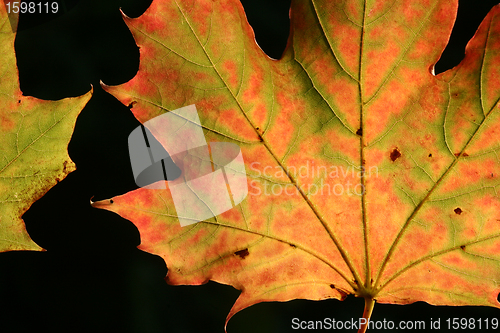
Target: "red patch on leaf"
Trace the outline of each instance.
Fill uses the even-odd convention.
[[[0,123],[2,131],[8,132],[12,130],[13,130],[14,126],[15,126],[14,122],[10,119],[11,117],[10,115],[10,117],[5,114],[0,114]]]
[[[395,61],[401,50],[401,47],[393,40],[386,40],[386,42],[381,49],[374,49],[367,52],[366,56],[366,64],[364,70],[371,75],[366,75],[364,87],[364,94],[365,98],[371,98],[379,88],[388,75],[392,74],[388,72],[393,66]],[[398,86],[402,86],[402,83],[396,81],[392,81],[389,83],[393,86],[384,87],[383,91],[389,91],[386,98],[400,99],[404,101],[400,92]],[[381,97],[375,97],[378,99]]]
[[[248,122],[241,114],[240,112],[237,112],[233,109],[228,109],[230,110],[219,111],[220,117],[218,118],[222,126],[226,128],[232,133],[237,134],[237,136],[244,138],[249,141],[256,140],[256,135],[255,131]]]
[[[328,88],[327,92],[329,93],[334,103],[333,108],[336,112],[338,110],[341,112],[337,115],[343,120],[346,120],[348,126],[352,128],[357,128],[359,125],[359,106],[357,105],[359,89],[352,85],[350,79],[345,76],[336,76],[332,81],[332,77],[328,76],[324,78],[325,84]],[[332,110],[331,118],[336,118]],[[320,73],[319,78],[323,77]]]
[[[357,73],[359,65],[359,43],[361,35],[360,29],[345,17],[345,14],[333,9],[326,12],[328,16],[328,28],[335,30],[336,38],[335,37],[336,43],[335,47],[337,55],[342,65],[346,67],[347,71],[351,73]]]
[[[264,85],[264,73],[262,69],[257,64],[252,64],[250,69],[252,69],[251,73],[246,72],[243,79],[245,80],[244,84],[247,85],[244,90],[242,95],[242,99],[245,103],[249,103],[253,104],[262,97],[262,93]],[[245,70],[248,71],[248,68]],[[240,75],[244,73],[238,74]]]
[[[229,83],[232,88],[232,89],[236,89],[238,86],[240,80],[239,79],[240,73],[238,73],[238,67],[234,60],[228,60],[223,63],[223,67],[224,69],[227,73],[229,77]]]
[[[254,124],[259,128],[257,129],[263,131],[265,127],[268,120],[268,113],[265,104],[261,103],[259,103],[251,110],[251,114]]]

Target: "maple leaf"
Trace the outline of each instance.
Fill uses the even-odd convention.
[[[169,268],[167,279],[170,284],[204,284],[208,279],[234,286],[242,292],[228,316],[261,301],[285,301],[299,298],[315,300],[330,298],[344,299],[349,293],[365,299],[365,318],[369,318],[375,302],[403,304],[421,301],[437,305],[479,305],[500,307],[497,297],[500,290],[500,201],[497,193],[500,171],[498,156],[500,115],[500,7],[495,7],[487,16],[466,49],[466,56],[460,65],[435,77],[433,69],[449,39],[457,8],[457,1],[441,0],[398,1],[318,0],[292,2],[290,39],[282,59],[274,61],[259,50],[239,0],[204,1],[156,1],[140,19],[125,19],[141,49],[140,67],[136,77],[124,85],[105,88],[126,105],[133,105],[132,112],[141,122],[190,104],[196,104],[207,141],[225,141],[239,144],[245,161],[249,193],[240,205],[216,217],[184,228],[180,226],[169,191],[140,189],[112,199],[96,202],[94,206],[111,210],[132,221],[141,232],[143,250],[163,256]]]
[[[26,210],[52,187],[74,170],[75,166],[69,157],[67,147],[72,135],[77,116],[91,97],[90,92],[83,96],[56,101],[44,101],[31,97],[23,96],[20,90],[14,49],[15,29],[18,19],[17,13],[7,14],[6,6],[3,1],[0,6],[0,135],[0,252],[12,250],[37,250],[41,249],[28,235],[21,217]]]

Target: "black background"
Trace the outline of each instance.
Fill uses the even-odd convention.
[[[51,190],[24,215],[28,230],[34,241],[48,251],[42,252],[9,252],[0,254],[0,332],[210,332],[223,332],[225,318],[239,293],[235,288],[211,282],[202,286],[170,286],[165,283],[166,265],[160,257],[140,251],[136,247],[140,242],[140,234],[132,223],[110,212],[90,208],[89,200],[107,198],[136,189],[128,157],[127,137],[138,124],[130,110],[100,88],[100,80],[111,85],[126,82],[136,74],[139,62],[139,51],[119,12],[120,7],[129,17],[136,17],[145,11],[151,1],[134,0],[68,0],[59,2],[61,10],[58,15],[21,15],[16,47],[21,87],[24,94],[46,99],[57,99],[84,94],[93,86],[95,95],[79,116],[68,153],[79,168]],[[344,301],[328,300],[319,302],[300,300],[283,303],[261,303],[238,313],[228,324],[228,333],[263,332],[296,332],[291,327],[292,317],[304,320],[321,320],[327,317],[343,320],[360,317],[364,305],[362,299],[349,297]],[[242,0],[260,46],[273,58],[279,58],[286,44],[289,26],[288,16],[289,0]],[[441,327],[449,317],[500,318],[500,310],[487,307],[435,307],[421,302],[404,306],[376,304],[372,320],[420,320],[441,319]],[[460,1],[459,15],[450,43],[435,70],[441,72],[458,64],[463,56],[465,45],[489,10],[497,1],[471,1]]]

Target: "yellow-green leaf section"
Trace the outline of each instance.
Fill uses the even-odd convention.
[[[30,97],[23,96],[19,86],[14,47],[15,32],[9,20],[4,2],[0,2],[0,252],[12,250],[40,250],[39,246],[32,241],[27,232],[21,216],[31,205],[75,168],[67,152],[67,146],[71,138],[77,116],[91,97],[91,93],[75,98],[70,98],[58,101],[45,101]]]

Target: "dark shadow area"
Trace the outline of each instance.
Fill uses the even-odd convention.
[[[16,48],[21,89],[25,95],[30,95],[44,99],[60,99],[66,97],[82,95],[88,91],[91,83],[97,86],[101,80],[111,85],[122,83],[134,77],[138,69],[139,59],[139,50],[122,18],[120,7],[131,17],[137,17],[148,8],[152,0],[105,0],[68,0],[60,2],[60,15],[21,15],[15,44]]]
[[[350,296],[342,302],[335,300],[314,301],[298,300],[282,303],[261,303],[253,306],[236,315],[228,324],[228,332],[243,333],[271,333],[278,332],[282,333],[303,332],[356,332],[359,327],[359,319],[363,314],[364,300]],[[423,302],[418,302],[410,305],[398,305],[376,304],[371,319],[378,329],[368,330],[368,332],[391,332],[390,327],[394,324],[394,330],[404,331],[403,328],[418,332],[457,332],[452,326],[452,318],[465,318],[469,321],[473,318],[475,329],[460,329],[461,332],[496,332],[493,318],[498,318],[498,308],[466,306],[459,307],[433,306]],[[486,329],[486,320],[490,329]],[[450,319],[449,327],[446,319]],[[479,321],[481,321],[481,329],[479,329]],[[407,325],[404,327],[397,327],[400,325]],[[312,326],[317,330],[311,330]]]
[[[176,287],[167,285],[164,280],[167,269],[163,260],[159,257],[131,248],[127,250],[122,248],[107,252],[102,250],[89,253],[83,249],[79,251],[49,251],[40,253],[10,252],[0,254],[0,266],[2,270],[0,277],[0,327],[2,332],[156,332],[222,332],[225,318],[236,297],[237,291],[229,287],[211,282],[202,286],[190,287],[186,286]]]
[[[290,8],[291,0],[240,0],[245,9],[247,19],[254,31],[256,40],[261,49],[270,57],[274,59],[280,59],[286,46],[289,34],[290,24],[289,12]]]
[[[468,0],[461,0],[459,4],[456,21],[448,44],[441,57],[435,67],[435,73],[438,74],[456,66],[461,62],[465,55],[465,48],[468,42],[474,35],[481,22],[493,6],[499,3],[498,1],[494,0],[480,1]]]
[[[141,242],[138,230],[132,223],[110,212],[91,208],[88,201],[111,197],[137,188],[132,175],[128,151],[128,136],[139,124],[128,108],[100,88],[100,80],[110,84],[124,83],[135,75],[139,64],[139,51],[121,17],[119,7],[129,16],[137,17],[148,7],[151,0],[80,0],[66,0],[64,14],[54,17],[22,16],[16,44],[21,86],[24,94],[46,99],[54,99],[84,94],[93,86],[95,95],[79,116],[68,151],[78,169],[52,189],[24,215],[28,231],[34,240],[48,251],[42,252],[9,252],[0,254],[0,332],[129,332],[222,333],[226,316],[240,291],[212,282],[202,286],[169,286],[163,281],[168,269],[161,257],[140,251],[135,247]],[[274,333],[303,331],[294,327],[294,317],[301,321],[321,321],[327,318],[343,321],[357,320],[363,314],[363,300],[349,296],[345,301],[328,300],[319,302],[300,300],[282,303],[263,303],[255,305],[237,314],[228,324],[228,333]],[[271,58],[280,58],[286,45],[289,31],[288,11],[290,0],[242,0],[260,46]],[[422,303],[403,306],[376,304],[372,319],[376,321],[424,321],[428,332],[431,322],[440,319],[441,331],[457,331],[446,328],[446,318],[463,318],[490,319],[499,317],[499,310],[486,307],[437,307]],[[438,73],[456,65],[463,56],[465,45],[494,1],[462,1],[458,20],[449,45],[435,68]],[[335,332],[350,332],[354,330],[339,329]]]
[[[99,200],[137,189],[132,173],[128,149],[128,136],[139,124],[128,108],[100,88],[100,79],[110,84],[120,84],[132,78],[138,69],[139,51],[128,29],[123,22],[119,7],[130,17],[140,16],[152,1],[81,1],[58,2],[67,11],[62,15],[53,16],[22,15],[15,45],[20,74],[21,87],[24,94],[46,99],[55,99],[84,94],[93,87],[93,96],[79,116],[67,151],[78,168],[52,189],[23,215],[30,237],[47,251],[41,253],[24,251],[0,253],[0,332],[184,332],[217,331],[223,326],[227,314],[239,293],[235,289],[212,282],[199,287],[170,287],[164,280],[167,270],[165,263],[160,257],[140,251],[136,248],[140,243],[139,231],[132,223],[111,212],[92,208],[89,199]]]

